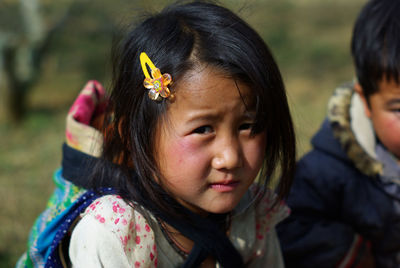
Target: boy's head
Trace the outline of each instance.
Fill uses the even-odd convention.
[[[384,146],[400,159],[400,0],[371,0],[364,7],[358,17],[354,28],[351,48],[355,66],[358,82],[355,87],[356,91],[359,93],[365,104],[365,113],[371,120],[377,136]]]
[[[383,78],[396,81],[396,84],[400,82],[400,0],[371,0],[362,9],[357,19],[354,27],[351,48],[358,81],[362,88],[363,92],[367,99],[373,94],[379,90],[379,83]]]

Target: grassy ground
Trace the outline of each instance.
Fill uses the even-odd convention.
[[[69,107],[80,88],[87,79],[98,78],[103,82],[107,80],[107,53],[110,43],[108,30],[101,29],[104,34],[96,34],[96,19],[88,20],[84,25],[76,18],[67,28],[68,34],[60,35],[53,45],[52,53],[46,62],[43,75],[29,96],[29,113],[25,120],[17,125],[8,121],[5,112],[5,92],[1,90],[0,122],[0,267],[12,267],[18,257],[25,249],[29,229],[38,213],[44,208],[47,199],[53,188],[51,179],[53,171],[59,166],[62,143],[64,139],[64,119]],[[265,0],[241,1],[227,0],[222,2],[237,11],[256,28],[268,43],[282,71],[286,85],[298,136],[299,156],[310,149],[309,140],[325,116],[326,102],[335,86],[354,77],[349,50],[349,45],[352,24],[364,0]],[[85,30],[73,30],[81,28]]]

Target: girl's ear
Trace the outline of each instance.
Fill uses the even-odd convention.
[[[119,152],[118,154],[114,155],[113,162],[114,163],[118,165],[125,165],[129,168],[133,168],[134,167],[133,162],[129,155],[131,142],[124,137],[123,132],[123,126],[125,119],[124,117],[117,122],[114,122],[116,123],[110,125],[107,132],[113,137],[114,135],[118,135],[121,142],[124,146],[128,146],[127,150]]]
[[[117,125],[117,127],[118,133],[122,141],[123,139],[124,141],[123,130],[123,124],[125,119],[123,118],[121,118]]]
[[[360,84],[357,81],[354,86],[354,89],[356,93],[360,96],[363,103],[364,108],[364,112],[367,117],[370,118],[371,116],[371,110],[367,99]]]

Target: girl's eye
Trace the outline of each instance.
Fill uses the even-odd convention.
[[[193,133],[198,134],[205,134],[212,133],[213,131],[212,127],[210,126],[202,126],[200,127],[199,127],[194,130],[193,129]]]
[[[241,124],[239,127],[239,130],[251,130],[253,126],[253,123],[243,123],[245,124]]]

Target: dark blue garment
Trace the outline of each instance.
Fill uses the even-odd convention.
[[[277,227],[286,267],[336,267],[349,253],[357,236],[361,236],[364,244],[360,245],[357,252],[352,252],[354,256],[353,264],[357,265],[357,260],[361,259],[365,253],[366,241],[370,241],[377,267],[398,267],[398,261],[395,256],[400,250],[400,218],[395,212],[393,198],[385,192],[379,177],[368,177],[357,169],[347,156],[339,142],[334,136],[329,122],[326,119],[321,128],[312,140],[313,149],[299,161],[292,189],[287,202],[292,211],[291,215]]]
[[[112,194],[113,192],[112,188],[105,188],[101,194],[90,190],[86,191],[82,196],[71,205],[68,212],[60,223],[55,234],[55,237],[50,246],[50,250],[45,264],[45,268],[49,268],[53,267],[56,268],[60,267],[60,268],[64,267],[63,262],[68,263],[68,260],[63,260],[68,254],[69,236],[70,236],[69,232],[71,227],[79,216],[94,200],[98,198],[103,194]],[[61,245],[66,242],[68,244]],[[68,237],[68,239],[64,238]]]

